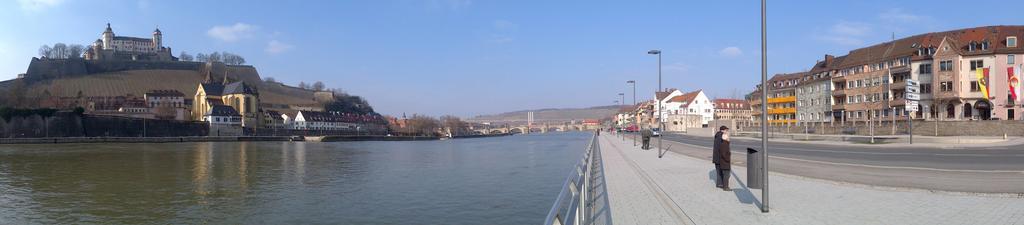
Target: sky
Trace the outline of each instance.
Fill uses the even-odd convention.
[[[619,98],[618,93],[626,93],[627,103],[632,103],[632,90],[625,81],[636,80],[637,100],[651,99],[658,83],[658,57],[646,53],[654,48],[662,51],[662,87],[689,90],[703,89],[711,98],[741,98],[760,81],[760,6],[758,1],[540,1],[425,0],[367,1],[188,1],[117,0],[105,1],[21,0],[0,2],[0,79],[11,79],[24,72],[40,46],[58,42],[87,45],[98,38],[108,22],[118,36],[149,37],[158,26],[174,54],[225,51],[243,55],[262,75],[292,85],[322,81],[329,87],[365,97],[378,112],[393,115],[410,114],[470,116],[539,108],[572,108],[611,105]],[[768,8],[768,74],[805,71],[826,54],[843,55],[851,50],[902,37],[931,32],[990,25],[1019,25],[1024,19],[1021,7],[998,7],[1007,1],[977,1],[943,4],[932,1],[770,1]],[[986,6],[975,10],[965,10],[974,6]]]

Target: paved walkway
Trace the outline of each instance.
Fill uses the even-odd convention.
[[[602,183],[595,190],[600,201],[606,201],[598,215],[605,219],[610,218],[612,224],[986,224],[1024,224],[1024,197],[1001,195],[984,195],[931,192],[920,190],[885,188],[832,182],[775,173],[771,173],[771,213],[760,213],[760,190],[744,188],[746,168],[734,165],[731,183],[733,190],[728,192],[714,187],[712,163],[705,159],[699,159],[668,152],[658,159],[656,150],[641,150],[628,139],[624,142],[612,134],[603,134],[599,137]],[[673,148],[698,148],[691,146],[673,146]],[[745,157],[734,153],[734,158]],[[596,223],[607,224],[608,220]]]

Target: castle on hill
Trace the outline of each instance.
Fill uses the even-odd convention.
[[[130,61],[137,61],[141,60],[150,61],[178,61],[173,55],[170,47],[163,46],[162,39],[162,33],[158,28],[153,31],[152,38],[145,38],[122,36],[116,36],[108,23],[105,31],[101,33],[101,38],[96,40],[84,53],[86,60],[107,60]]]

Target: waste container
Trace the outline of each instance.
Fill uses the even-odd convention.
[[[763,173],[762,175],[763,167],[763,154],[764,153],[752,148],[747,148],[747,155],[746,160],[747,176],[746,187],[753,189],[758,189],[762,188],[763,184]]]

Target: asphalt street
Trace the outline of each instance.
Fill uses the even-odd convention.
[[[1024,145],[951,149],[912,147],[887,147],[883,145],[833,145],[806,143],[791,143],[769,142],[770,171],[813,178],[878,186],[899,187],[958,192],[1002,193],[1024,193]],[[704,159],[710,159],[712,142],[712,137],[703,137],[675,134],[664,134],[665,148],[674,152]],[[761,141],[735,137],[732,142],[733,162],[742,165],[745,161],[747,147],[761,149]],[[653,139],[651,144],[656,146],[657,140]]]

